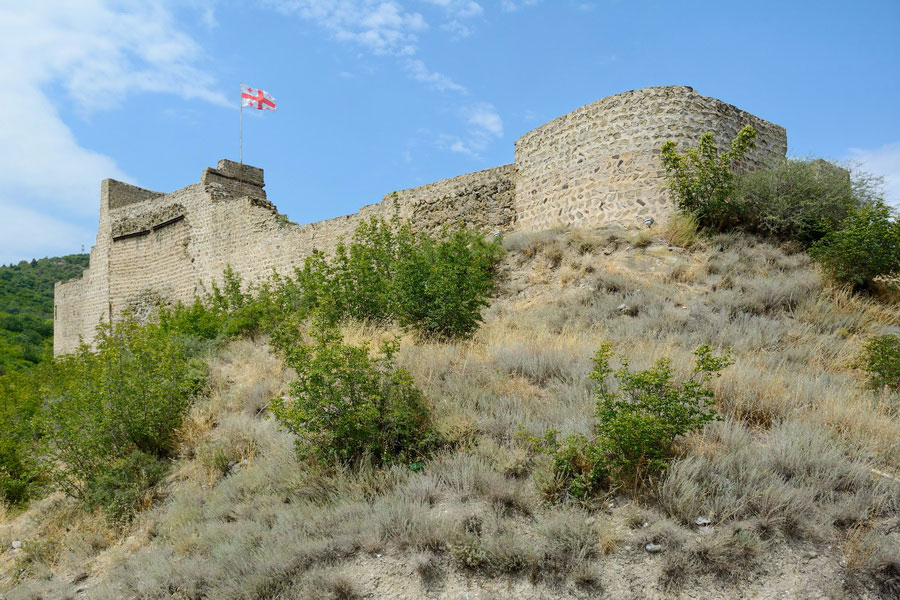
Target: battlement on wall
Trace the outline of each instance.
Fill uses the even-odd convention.
[[[164,196],[163,193],[145,189],[129,184],[112,179],[106,179],[101,182],[101,208],[112,210],[123,208],[130,205],[158,198]]]
[[[143,315],[158,303],[189,302],[220,278],[228,265],[252,283],[273,272],[288,273],[315,250],[330,252],[340,239],[349,237],[361,221],[374,217],[400,218],[419,230],[432,231],[445,226],[467,226],[485,231],[538,230],[561,224],[592,228],[612,221],[630,227],[649,217],[662,222],[674,209],[667,191],[658,149],[668,138],[682,144],[694,144],[703,132],[712,131],[723,148],[743,125],[752,125],[758,132],[757,145],[745,162],[752,169],[785,156],[787,143],[784,129],[719,100],[702,96],[685,85],[628,91],[588,104],[530,131],[516,141],[514,163],[387,194],[380,202],[364,206],[355,214],[302,225],[287,222],[266,197],[263,169],[225,159],[202,171],[200,181],[167,194],[108,179],[102,182],[100,226],[88,269],[82,278],[55,286],[54,354],[72,352],[81,340],[92,341],[98,321],[118,318],[126,309]]]
[[[204,170],[201,176],[201,183],[206,184],[213,184],[233,186],[235,185],[239,186],[244,185],[250,187],[263,188],[265,184],[264,181],[264,173],[262,168],[247,165],[226,159],[219,160],[216,168],[208,168]]]

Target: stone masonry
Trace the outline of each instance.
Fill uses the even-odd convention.
[[[609,222],[634,227],[650,216],[659,222],[674,210],[666,189],[658,150],[666,139],[693,145],[704,131],[713,131],[720,146],[725,147],[743,125],[752,125],[760,135],[746,166],[752,169],[786,155],[786,130],[716,99],[703,97],[689,87],[673,86],[630,91],[600,100],[556,119],[522,136],[515,144],[515,163],[385,195],[381,202],[362,207],[359,213],[304,225],[288,222],[267,199],[262,169],[225,160],[203,171],[200,182],[167,194],[147,190],[113,180],[104,180],[101,185],[101,206],[97,241],[91,250],[90,265],[81,278],[55,285],[54,354],[74,351],[82,339],[90,343],[101,320],[115,319],[127,309],[143,312],[156,303],[189,302],[220,277],[228,264],[248,281],[263,279],[273,271],[289,273],[315,250],[331,251],[341,238],[349,238],[360,221],[376,216],[389,219],[395,216],[424,231],[463,225],[487,231],[538,230],[558,225],[596,227]]]

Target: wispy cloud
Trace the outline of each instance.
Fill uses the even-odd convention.
[[[542,0],[501,0],[501,8],[508,12],[513,12],[525,7],[531,6],[535,5]]]
[[[473,32],[473,29],[457,20],[453,20],[441,25],[441,29],[448,32],[452,41],[457,41],[471,36]]]
[[[482,7],[479,3],[469,0],[424,0],[428,3],[441,7],[449,14],[458,19],[470,18],[481,15],[484,11]]]
[[[860,164],[862,169],[884,178],[884,196],[886,201],[895,207],[900,208],[900,142],[886,144],[878,148],[872,149],[864,149],[852,148],[849,152],[850,159]]]
[[[468,124],[478,131],[482,131],[491,136],[501,137],[503,134],[503,126],[502,119],[491,104],[487,103],[477,103],[464,108],[462,112]]]
[[[468,90],[463,86],[458,84],[447,76],[437,72],[430,71],[422,60],[418,59],[408,59],[405,64],[406,69],[414,80],[424,83],[429,87],[440,92],[451,91],[465,94]]]
[[[329,32],[336,41],[349,43],[373,55],[392,56],[410,78],[437,92],[467,95],[468,89],[446,74],[432,70],[419,54],[420,38],[431,28],[423,15],[405,7],[409,4],[394,0],[264,0],[264,4],[285,14],[295,15]],[[439,148],[449,151],[479,157],[491,141],[502,137],[502,121],[490,103],[472,103],[457,111],[464,134],[439,134],[434,143]],[[484,14],[484,8],[477,2],[470,0],[420,0],[420,2],[439,8],[449,20],[439,27],[457,39],[470,35],[473,31],[461,21],[474,18]],[[535,0],[525,0],[525,5]]]
[[[352,42],[375,54],[410,55],[415,54],[418,34],[428,28],[425,18],[418,12],[405,10],[398,2],[389,0],[265,0],[265,4],[285,14],[295,14],[329,31],[337,40]]]
[[[91,239],[83,237],[86,228],[67,224],[97,214],[99,181],[106,177],[129,179],[110,157],[81,147],[45,90],[52,87],[64,90],[63,98],[84,115],[118,106],[128,95],[141,92],[158,92],[227,106],[212,77],[198,65],[205,59],[201,48],[177,26],[167,4],[161,0],[140,3],[99,0],[86,0],[77,3],[37,2],[3,3],[0,8],[0,79],[15,88],[15,102],[7,102],[0,114],[0,212],[5,229],[0,236],[0,262],[21,255],[23,251],[39,254],[41,246],[56,251],[73,250]]]
[[[466,125],[466,133],[462,135],[440,134],[435,141],[435,146],[443,150],[467,155],[476,158],[480,158],[483,151],[487,149],[490,143],[503,136],[503,121],[492,104],[482,102],[467,105],[459,109],[458,113],[460,118]]]

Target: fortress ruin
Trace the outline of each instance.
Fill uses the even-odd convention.
[[[390,218],[395,215],[421,229],[432,230],[444,224],[460,223],[487,231],[542,230],[559,224],[593,228],[610,222],[633,227],[650,217],[659,222],[675,209],[668,196],[659,154],[662,143],[670,138],[683,145],[695,144],[703,132],[712,131],[720,147],[725,147],[744,124],[753,126],[758,132],[757,145],[745,161],[750,169],[785,156],[787,146],[785,129],[716,99],[702,96],[689,87],[669,86],[631,91],[604,98],[551,121],[516,140],[514,163],[388,194],[381,202],[362,207],[358,213],[300,226],[286,221],[266,196],[262,169],[225,160],[203,171],[200,182],[166,194],[107,179],[102,182],[99,226],[96,243],[90,251],[90,265],[81,278],[56,284],[54,303],[54,355],[75,351],[82,339],[90,343],[101,320],[115,319],[127,309],[141,311],[160,302],[192,301],[210,282],[219,280],[228,264],[248,281],[261,280],[273,271],[288,273],[315,249],[330,251],[341,237],[349,237],[360,221],[375,216]]]

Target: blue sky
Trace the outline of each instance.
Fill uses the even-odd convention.
[[[239,83],[268,90],[278,102],[277,113],[244,113],[244,161],[265,168],[269,198],[299,223],[347,214],[389,192],[513,161],[513,140],[546,121],[610,94],[656,85],[685,84],[787,127],[790,155],[861,161],[864,169],[885,176],[887,200],[900,205],[900,1],[733,2],[570,0],[29,0],[0,0],[0,74],[7,87],[7,101],[0,115],[0,263],[77,252],[95,242],[100,181],[108,176],[164,192],[197,182],[202,169],[222,157],[238,159]]]

